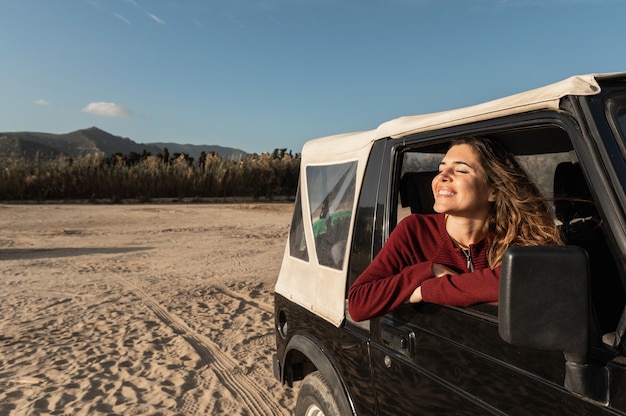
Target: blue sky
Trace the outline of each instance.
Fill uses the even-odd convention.
[[[371,129],[392,118],[463,107],[538,87],[578,74],[626,70],[626,56],[624,52],[626,0],[3,0],[0,6],[0,132],[21,131],[64,133],[93,126],[140,143],[165,142],[220,145],[260,153],[283,147],[298,153],[306,140],[332,134]]]

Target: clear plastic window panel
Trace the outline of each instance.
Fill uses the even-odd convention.
[[[294,211],[292,219],[289,240],[290,256],[297,258],[304,261],[309,261],[309,257],[304,232],[304,228],[302,208],[300,188],[300,184],[299,184],[296,196]]]
[[[355,195],[356,170],[357,162],[349,162],[340,164],[321,166],[307,166],[306,171],[308,197],[318,262],[322,265],[337,269],[341,269],[344,261],[351,221]]]

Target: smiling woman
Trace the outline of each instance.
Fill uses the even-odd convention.
[[[380,252],[351,287],[348,297],[350,315],[357,321],[365,320],[385,314],[406,302],[416,303],[421,301],[456,306],[466,306],[478,303],[497,301],[500,267],[504,251],[510,246],[531,245],[562,245],[559,232],[537,187],[510,153],[494,140],[470,137],[454,140],[439,165],[439,172],[432,181],[435,214],[413,214],[399,223]]]

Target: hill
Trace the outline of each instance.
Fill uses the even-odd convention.
[[[92,127],[64,134],[57,134],[34,132],[14,132],[0,133],[0,158],[24,158],[28,160],[41,159],[52,159],[64,155],[71,157],[80,157],[89,154],[101,154],[109,156],[119,153],[127,155],[132,152],[139,153],[148,152],[153,155],[161,153],[165,147],[171,155],[178,153],[185,153],[197,160],[202,151],[209,153],[214,152],[225,158],[244,156],[246,153],[238,149],[209,145],[182,145],[175,143],[151,143],[145,144],[137,143],[130,139],[113,135],[96,127]]]
[[[12,158],[16,159],[21,158],[28,160],[44,160],[55,159],[64,153],[52,147],[30,140],[23,135],[12,135],[0,134],[0,160]]]

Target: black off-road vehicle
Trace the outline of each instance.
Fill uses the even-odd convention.
[[[548,86],[476,106],[441,113],[401,118],[382,124],[375,130],[311,140],[303,147],[300,184],[286,250],[275,289],[276,354],[274,360],[276,377],[286,385],[299,388],[295,415],[406,415],[410,414],[499,415],[626,415],[626,290],[626,73],[576,76]],[[551,202],[555,218],[568,244],[563,247],[515,247],[506,252],[501,273],[499,303],[460,308],[430,304],[406,304],[383,317],[359,323],[352,321],[346,307],[347,290],[382,247],[395,225],[406,215],[431,212],[433,203],[430,183],[452,138],[469,135],[494,137],[516,155]]]

